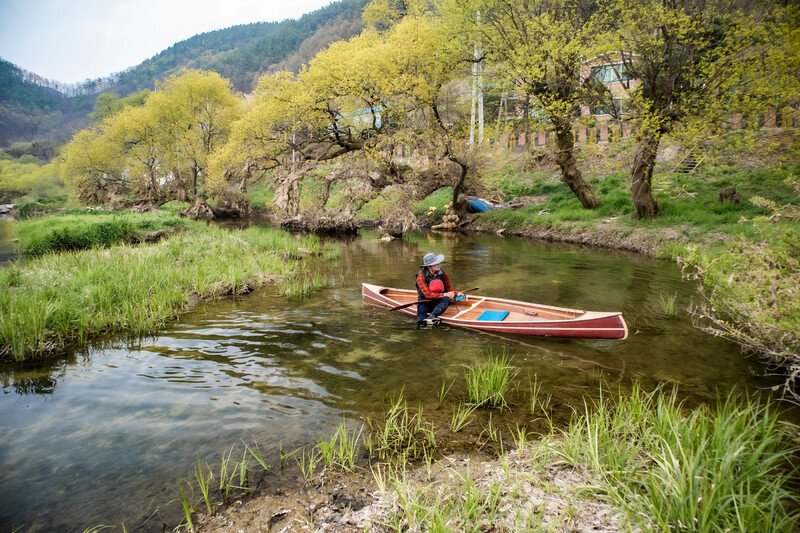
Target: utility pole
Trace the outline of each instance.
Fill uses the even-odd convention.
[[[482,70],[481,51],[479,46],[480,36],[474,46],[474,58],[472,66],[471,114],[470,125],[470,135],[469,146],[474,145],[475,140],[476,107],[477,109],[478,137],[478,144],[482,143],[484,138],[484,116],[483,87]],[[476,13],[476,22],[479,26],[480,20],[480,12]]]

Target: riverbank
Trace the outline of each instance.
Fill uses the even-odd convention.
[[[273,494],[236,502],[214,517],[198,511],[194,525],[199,532],[332,531],[599,531],[608,532],[686,529],[698,531],[737,530],[772,532],[791,531],[800,517],[797,492],[793,490],[795,469],[784,469],[797,449],[798,427],[779,423],[775,407],[731,396],[721,401],[715,410],[702,408],[686,411],[673,392],[660,389],[648,394],[637,387],[628,395],[613,396],[589,403],[584,413],[576,413],[567,430],[532,436],[523,428],[515,428],[505,442],[499,432],[483,431],[478,438],[485,443],[468,453],[437,455],[437,446],[444,447],[448,432],[425,420],[421,423],[436,436],[421,457],[413,461],[406,446],[393,439],[386,449],[380,435],[390,426],[392,434],[401,433],[405,444],[420,438],[413,426],[397,425],[394,405],[369,438],[370,461],[353,465],[334,453],[329,461],[325,449],[357,449],[361,444],[358,438],[343,443],[342,430],[310,450],[302,450],[303,461],[317,457],[321,471],[316,474],[304,467],[302,478],[282,484]],[[465,429],[450,427],[450,436]]]
[[[313,255],[336,256],[336,251],[313,236],[297,238],[278,230],[261,227],[232,231],[182,221],[180,225],[185,229],[158,243],[122,244],[99,248],[41,254],[0,269],[0,289],[5,295],[0,301],[0,359],[18,361],[57,355],[68,345],[111,333],[141,336],[152,332],[200,302],[230,294],[243,294],[266,285],[276,285],[288,295],[299,294],[325,284],[325,280],[303,267],[303,258]],[[48,228],[53,222],[60,228],[57,236],[83,233],[78,228],[83,226],[114,230],[115,224],[92,225],[94,215],[33,221]],[[115,231],[97,231],[102,236],[112,232],[113,243],[125,236]],[[53,247],[47,231],[44,239],[31,239]],[[55,238],[57,244],[65,239]]]

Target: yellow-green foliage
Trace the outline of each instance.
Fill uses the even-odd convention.
[[[42,196],[58,190],[64,190],[59,177],[59,167],[57,162],[44,165],[36,158],[32,156],[23,156],[15,160],[7,159],[0,159],[0,199],[13,200],[27,195]]]
[[[241,101],[234,93],[229,82],[215,73],[185,70],[179,75],[174,75],[159,83],[158,91],[148,96],[142,105],[133,105],[108,115],[105,120],[95,127],[78,132],[63,150],[63,178],[68,187],[85,203],[102,203],[109,194],[147,189],[153,194],[161,181],[167,178],[178,181],[189,194],[195,194],[202,188],[209,170],[209,159],[214,151],[227,141],[232,123],[241,113]]]

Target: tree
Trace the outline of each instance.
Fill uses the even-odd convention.
[[[410,140],[436,164],[444,168],[434,168],[433,173],[449,181],[453,190],[452,203],[455,207],[470,178],[477,178],[480,156],[480,146],[468,146],[466,141],[469,130],[469,101],[459,83],[468,76],[474,61],[474,41],[472,33],[450,19],[447,13],[430,7],[424,2],[401,2],[396,17],[384,14],[384,24],[392,24],[383,34],[385,42],[386,64],[396,66],[394,71],[389,70],[393,96],[395,122],[403,126],[395,134]]]
[[[631,194],[638,218],[655,218],[660,209],[652,194],[652,179],[658,146],[663,136],[673,131],[676,125],[690,121],[707,128],[739,105],[754,106],[767,102],[774,104],[774,95],[766,99],[768,82],[762,73],[772,71],[763,63],[771,57],[770,49],[784,42],[785,29],[773,22],[779,12],[774,5],[735,0],[607,0],[602,3],[593,30],[598,37],[599,51],[608,63],[621,63],[630,78],[638,80],[639,84],[631,93],[632,118],[635,122],[637,144],[631,176],[632,184]]]
[[[63,149],[60,156],[62,160],[61,169],[61,177],[68,189],[74,193],[83,204],[100,205],[113,200],[115,196],[127,192],[127,182],[123,161],[125,156],[123,144],[96,127],[78,131],[72,139]]]
[[[398,169],[391,161],[395,142],[412,143],[440,167],[433,174],[452,176],[455,203],[468,177],[473,175],[474,158],[465,145],[465,104],[454,89],[472,63],[471,47],[421,3],[408,4],[399,18],[388,17],[383,32],[373,28],[346,42],[335,43],[319,54],[295,77],[288,73],[280,73],[262,78],[244,116],[234,125],[230,143],[213,162],[215,187],[226,187],[253,172],[253,163],[259,170],[279,166],[290,160],[288,177],[281,177],[281,189],[288,194],[311,166],[356,152],[379,163],[380,171],[386,179],[372,180],[372,186],[386,186],[390,180],[403,181]]]
[[[90,118],[99,121],[106,120],[128,106],[133,106],[140,107],[144,105],[147,99],[152,92],[148,88],[132,93],[123,98],[119,98],[115,94],[107,92],[100,93],[96,98],[93,112],[89,114]]]
[[[105,128],[109,136],[122,145],[125,155],[125,161],[127,173],[131,182],[137,186],[140,198],[158,203],[161,199],[160,184],[160,171],[162,150],[158,139],[159,125],[155,119],[153,109],[149,107],[125,107],[107,121]]]
[[[213,187],[217,190],[231,190],[231,185],[241,188],[256,172],[284,166],[288,173],[276,175],[284,192],[294,192],[307,170],[321,162],[333,160],[348,153],[372,149],[386,124],[390,107],[383,84],[388,77],[379,75],[382,43],[376,33],[368,32],[349,41],[335,43],[319,54],[296,76],[284,71],[262,77],[243,116],[234,124],[230,141],[212,160]]]
[[[522,92],[533,97],[546,113],[556,133],[556,158],[561,171],[561,180],[567,184],[585,208],[591,209],[599,205],[599,199],[579,170],[575,154],[575,138],[572,121],[579,114],[581,101],[586,98],[587,86],[581,78],[581,68],[587,57],[589,41],[585,27],[591,16],[591,2],[587,0],[454,0],[443,3],[447,13],[459,17],[466,23],[471,22],[475,33],[481,36],[485,52],[492,59],[500,62],[507,72],[510,81]]]
[[[13,161],[4,154],[0,154],[0,203],[12,203],[27,195],[38,196],[44,196],[56,191],[63,192],[63,185],[60,181],[57,161],[45,165],[38,159],[30,155],[25,155]]]
[[[215,149],[227,141],[231,126],[241,113],[241,102],[234,93],[229,82],[215,73],[189,70],[184,70],[180,75],[169,77],[158,85],[157,91],[148,98],[146,106],[158,127],[157,137],[160,147],[159,157],[165,169],[169,170],[179,190],[185,191],[189,199],[193,199],[204,192],[201,191],[209,160]]]
[[[87,203],[102,203],[131,191],[132,186],[142,199],[158,202],[162,199],[161,183],[174,185],[166,194],[167,199],[193,199],[205,193],[203,181],[208,173],[208,163],[213,152],[227,140],[232,123],[240,114],[241,102],[231,89],[229,83],[214,73],[187,70],[162,82],[155,93],[143,91],[122,99],[106,98],[108,115],[97,126],[78,132],[64,150],[62,169],[66,185]]]

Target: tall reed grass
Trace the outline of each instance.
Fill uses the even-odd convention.
[[[587,402],[584,412],[575,414],[567,430],[530,441],[525,427],[511,431],[518,456],[499,455],[499,467],[481,468],[482,478],[473,480],[470,468],[447,467],[447,475],[440,474],[432,481],[421,476],[409,476],[401,463],[371,469],[382,496],[392,505],[387,516],[381,517],[381,524],[391,531],[546,531],[587,530],[592,522],[572,522],[583,506],[578,502],[587,497],[597,505],[614,505],[600,515],[613,517],[611,530],[654,531],[723,531],[794,532],[800,516],[800,497],[797,490],[797,426],[779,421],[778,413],[772,405],[730,395],[713,406],[688,410],[678,401],[676,390],[645,393],[637,386],[627,395]],[[491,441],[499,430],[491,423],[484,429]],[[571,470],[575,476],[562,476]]]
[[[323,247],[318,238],[311,236],[298,239],[284,232],[267,228],[251,228],[241,231],[229,231],[193,223],[189,230],[157,244],[143,245],[122,245],[103,250],[97,249],[44,255],[0,270],[0,358],[22,360],[53,353],[68,343],[81,342],[107,332],[128,332],[136,336],[149,333],[181,314],[193,301],[248,292],[253,288],[285,279],[307,275],[300,258],[312,254],[321,254]]]
[[[738,399],[731,394],[714,408],[702,407],[688,413],[677,399],[676,391],[666,392],[660,389],[649,394],[636,387],[631,394],[619,397],[614,403],[602,400],[586,408],[583,416],[575,417],[564,437],[560,454],[572,464],[588,464],[603,480],[602,490],[619,506],[627,510],[632,520],[658,531],[793,531],[800,519],[800,496],[792,487],[792,479],[798,474],[791,458],[800,450],[796,440],[780,423],[774,405],[760,405],[750,398]]]
[[[675,306],[675,302],[677,297],[677,293],[672,295],[659,295],[660,304],[665,315],[670,318],[674,318],[678,315]]]
[[[317,439],[317,448],[326,468],[339,468],[346,471],[350,471],[355,470],[361,436],[363,429],[363,424],[357,428],[353,429],[352,433],[348,433],[346,420],[343,420],[339,425],[333,435],[328,438],[321,437]]]

